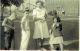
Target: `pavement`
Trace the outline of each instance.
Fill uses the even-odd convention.
[[[63,31],[62,31],[64,35],[63,37],[64,41],[64,49],[67,50],[65,49],[69,50],[67,49],[72,50],[78,50],[79,48],[79,24],[78,20],[79,22],[78,18],[74,19],[69,18],[71,19],[67,18],[69,19],[65,18],[63,20],[62,18]],[[20,22],[21,21],[17,21],[16,23],[15,21],[15,28],[16,26],[15,32],[15,34],[14,38],[15,36],[13,43],[12,44],[12,48],[10,49],[13,49],[18,50],[20,46],[21,36]],[[35,50],[35,46],[36,48],[34,40],[32,39],[34,31],[34,26],[33,21],[30,21],[30,25],[31,37],[29,43],[29,50]],[[3,32],[1,28],[1,20],[0,23],[0,35],[1,35],[0,40],[0,44],[1,44],[0,48],[3,47],[4,47],[4,36]],[[52,23],[52,19],[51,17],[48,21],[47,19],[48,28],[50,29],[50,27]],[[32,20],[31,18],[30,20]],[[49,47],[48,45],[47,47]],[[1,33],[2,33],[3,34],[1,34]]]

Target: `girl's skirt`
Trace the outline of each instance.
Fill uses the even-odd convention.
[[[52,33],[50,36],[49,44],[58,44],[63,43],[63,38],[64,37],[60,36],[55,37]]]

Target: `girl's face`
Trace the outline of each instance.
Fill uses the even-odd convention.
[[[43,5],[39,2],[38,4],[37,2],[37,7],[41,8],[42,6]]]
[[[57,23],[57,19],[55,18],[54,17],[54,22]]]
[[[56,18],[54,18],[54,23],[56,23],[56,26],[59,26],[59,23],[58,23]]]

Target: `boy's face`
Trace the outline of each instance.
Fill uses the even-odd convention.
[[[27,11],[24,12],[27,14],[29,14],[29,12]]]
[[[41,7],[42,6],[40,2],[38,4],[37,2],[37,7]]]

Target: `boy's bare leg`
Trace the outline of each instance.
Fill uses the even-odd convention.
[[[52,51],[56,51],[53,45],[54,44],[50,44],[50,50]]]
[[[30,36],[30,32],[28,31],[24,32],[23,30],[22,32],[22,37],[21,41],[20,50],[27,50],[28,49],[28,45]]]

